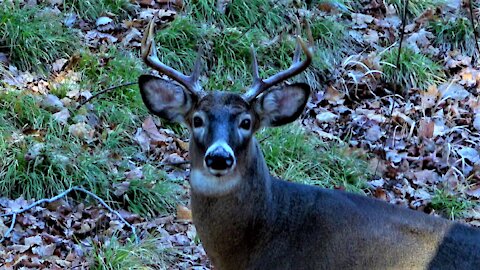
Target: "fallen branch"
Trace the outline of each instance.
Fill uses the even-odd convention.
[[[136,84],[136,82],[129,82],[127,83],[110,87],[100,91],[91,96],[90,98],[85,100],[79,104],[76,108],[77,110],[87,103],[91,101],[93,99],[107,92],[114,90],[118,88],[124,87]]]
[[[136,228],[124,219],[119,212],[113,209],[102,199],[93,193],[87,190],[82,187],[75,187],[70,188],[55,196],[51,198],[46,198],[36,201],[25,208],[0,215],[0,217],[12,216],[11,224],[9,228],[4,235],[0,240],[0,244],[8,237],[13,230],[16,222],[17,215],[21,214],[41,204],[46,203],[51,203],[57,200],[66,196],[73,191],[79,191],[93,197],[112,213],[116,215],[124,224],[130,228],[135,238],[135,242],[139,244],[139,239],[136,233]]]

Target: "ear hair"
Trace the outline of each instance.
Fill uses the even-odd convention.
[[[141,75],[139,78],[139,87],[143,101],[150,112],[169,121],[176,122],[185,122],[185,117],[192,108],[194,102],[198,99],[195,95],[189,92],[179,85],[173,82],[155,76],[147,75]]]
[[[260,117],[262,126],[280,126],[292,122],[299,117],[301,113],[302,113],[310,95],[310,89],[308,85],[303,83],[296,83],[291,85],[286,85],[282,87],[271,89],[259,97],[255,100],[253,106],[255,110]]]

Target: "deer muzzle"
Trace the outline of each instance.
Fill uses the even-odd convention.
[[[236,161],[235,156],[231,147],[224,141],[220,141],[213,144],[207,149],[204,159],[204,166],[208,171],[208,172],[217,177],[225,175],[232,171],[236,165]]]

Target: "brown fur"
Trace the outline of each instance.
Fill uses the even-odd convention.
[[[480,230],[366,197],[339,191],[292,183],[277,179],[270,175],[260,148],[252,134],[262,125],[281,125],[294,120],[302,111],[308,95],[302,85],[293,86],[287,96],[273,90],[249,104],[238,95],[229,93],[212,93],[198,101],[188,99],[188,93],[178,93],[166,84],[149,82],[160,79],[151,76],[141,78],[140,84],[147,107],[157,115],[186,123],[192,132],[190,143],[191,170],[206,174],[203,161],[206,149],[220,138],[228,143],[235,153],[237,165],[231,174],[240,177],[241,181],[225,194],[207,195],[192,188],[191,200],[194,223],[208,255],[217,269],[436,269],[478,269],[480,265]],[[253,120],[251,134],[244,136],[239,136],[238,119],[243,114],[250,114]],[[192,126],[192,114],[201,112],[205,117],[205,132],[197,132]],[[289,96],[294,96],[297,101],[289,110],[275,110],[276,102],[284,103]],[[186,105],[166,112],[161,109],[181,101]],[[151,101],[167,103],[158,107]],[[203,178],[198,176],[197,183],[202,183]],[[214,177],[210,176],[209,180],[216,182]]]

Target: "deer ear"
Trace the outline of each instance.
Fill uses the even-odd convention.
[[[298,118],[303,111],[310,95],[310,89],[308,85],[303,83],[297,83],[290,85],[286,85],[280,88],[275,88],[268,91],[255,100],[253,105],[254,109],[260,117],[262,126],[280,126],[292,122],[297,118]]]
[[[171,81],[168,81],[161,78],[149,75],[141,75],[139,78],[139,87],[143,101],[147,108],[154,114],[169,121],[184,123],[186,115],[192,108],[193,104],[197,97],[187,91],[181,86]]]

